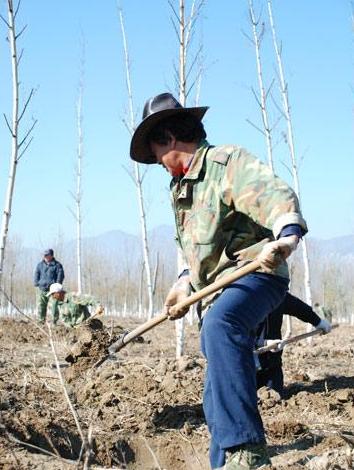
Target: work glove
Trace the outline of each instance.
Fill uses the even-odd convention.
[[[316,326],[316,330],[322,330],[323,332],[323,334],[325,334],[330,332],[332,328],[332,325],[325,319],[321,319],[320,323]]]
[[[269,350],[272,352],[277,352],[282,351],[285,345],[284,342],[280,339],[268,339],[264,341],[264,346],[269,346],[273,345],[275,347]]]
[[[175,320],[182,317],[188,313],[189,307],[185,307],[181,309],[171,309],[174,305],[186,299],[190,295],[191,291],[190,279],[189,275],[183,275],[174,283],[167,296],[165,302],[165,311],[168,315],[170,320]]]
[[[263,248],[258,258],[260,262],[262,269],[267,272],[270,272],[283,262],[286,258],[287,259],[296,248],[299,240],[296,235],[291,235],[286,237],[282,237],[277,240],[267,243]]]

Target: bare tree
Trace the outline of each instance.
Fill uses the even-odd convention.
[[[289,102],[288,89],[288,85],[285,79],[282,57],[282,51],[278,44],[272,10],[271,0],[267,0],[269,18],[273,41],[274,48],[277,60],[279,83],[283,106],[283,113],[286,120],[287,126],[286,141],[288,145],[291,159],[291,167],[294,185],[294,189],[301,205],[299,178],[298,175],[297,160],[295,152],[294,136]],[[302,251],[304,270],[304,283],[306,300],[309,305],[312,305],[312,299],[310,275],[309,261],[306,238],[302,242]]]
[[[273,129],[270,124],[270,120],[268,116],[268,99],[273,85],[273,81],[267,89],[264,83],[263,72],[263,67],[261,57],[261,44],[264,36],[265,28],[264,22],[261,19],[261,14],[257,19],[254,10],[253,0],[248,0],[249,6],[249,12],[252,29],[253,39],[246,34],[246,36],[254,46],[255,50],[259,91],[259,95],[252,87],[252,92],[261,111],[262,121],[263,128],[260,128],[248,119],[246,120],[261,133],[265,137],[268,161],[268,165],[274,175],[273,144],[273,136],[272,138]],[[286,315],[286,325],[287,325],[285,337],[290,337],[292,332],[292,318],[290,315]]]
[[[85,59],[84,50],[84,43],[83,41],[82,50],[82,56],[80,62],[80,76],[78,89],[77,112],[77,125],[78,135],[77,158],[75,173],[76,179],[76,192],[71,192],[75,205],[75,211],[71,211],[76,223],[76,260],[77,282],[77,292],[82,293],[82,282],[83,278],[82,273],[82,204],[81,206],[82,198],[82,171],[83,149],[83,131],[82,127],[83,121],[83,115],[82,108],[84,85],[84,63]]]
[[[185,106],[191,92],[196,88],[196,99],[199,99],[201,73],[203,69],[200,60],[202,53],[202,44],[198,45],[196,50],[192,51],[192,43],[196,30],[197,21],[201,15],[202,8],[205,4],[205,0],[193,0],[191,6],[189,16],[185,14],[185,0],[178,0],[178,12],[173,3],[172,0],[168,0],[172,13],[171,21],[176,34],[179,48],[178,59],[178,67],[174,66],[176,83],[180,103]],[[194,70],[199,65],[197,72],[193,77]]]
[[[148,302],[148,318],[151,319],[154,311],[154,304],[152,272],[150,261],[150,253],[147,232],[147,225],[145,208],[144,204],[143,185],[144,174],[141,175],[139,164],[137,162],[133,162],[133,174],[129,173],[136,187],[138,198],[140,217],[141,237],[142,241],[144,265],[146,275]],[[133,100],[130,69],[130,62],[125,30],[123,13],[122,8],[118,6],[124,53],[126,76],[126,82],[128,97],[129,112],[128,115],[128,121],[125,121],[126,127],[132,136],[136,127]]]
[[[197,86],[197,95],[199,98],[200,88],[201,73],[197,73],[196,78],[189,80],[201,54],[202,47],[200,45],[189,62],[189,53],[191,50],[191,42],[196,29],[196,22],[200,15],[204,0],[193,0],[189,16],[185,15],[185,0],[178,0],[178,12],[171,0],[167,0],[170,6],[173,14],[172,18],[172,22],[177,38],[179,46],[179,67],[175,69],[176,81],[178,90],[179,100],[182,106],[186,106],[187,98],[194,87]],[[184,331],[185,317],[175,321],[176,331],[176,358],[180,358],[183,354],[184,346]],[[177,264],[178,272],[182,272],[183,260],[179,251]],[[199,67],[198,72],[202,69]]]
[[[274,173],[273,157],[272,132],[269,121],[267,105],[267,101],[272,85],[269,86],[267,90],[264,84],[261,56],[261,44],[264,33],[264,22],[260,23],[260,18],[256,19],[253,4],[253,0],[248,0],[251,25],[252,25],[253,39],[246,36],[251,41],[255,48],[257,71],[259,90],[259,96],[252,87],[252,91],[261,111],[263,128],[261,129],[248,120],[252,125],[264,135],[266,142],[268,160],[268,164],[272,172]]]
[[[0,282],[2,276],[4,263],[6,244],[12,208],[12,203],[15,184],[16,172],[18,163],[32,141],[31,135],[34,127],[37,121],[35,119],[22,138],[19,135],[19,127],[34,93],[34,89],[31,90],[28,97],[21,110],[19,104],[20,98],[19,87],[20,83],[19,78],[19,66],[23,51],[22,49],[18,56],[17,49],[18,40],[26,28],[25,25],[18,34],[16,31],[16,20],[20,5],[20,0],[15,8],[13,0],[7,0],[8,16],[8,21],[1,14],[0,16],[8,28],[8,37],[11,55],[12,73],[12,120],[10,122],[6,115],[4,115],[6,124],[10,132],[12,145],[10,161],[10,167],[7,190],[5,200],[0,236]]]

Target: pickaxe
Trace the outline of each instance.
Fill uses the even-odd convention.
[[[258,354],[256,355],[262,354],[269,351],[273,351],[276,352],[281,350],[287,345],[316,335],[325,333],[320,329],[315,329],[315,330],[305,333],[291,337],[281,340],[280,339],[278,343],[275,343],[265,346],[259,348],[254,351],[254,354]],[[332,328],[333,329],[339,326],[338,324],[334,324],[333,323]]]
[[[176,304],[169,309],[172,314],[180,309],[190,306],[204,298],[216,292],[242,277],[255,271],[260,268],[260,262],[256,259],[255,259],[232,273],[225,276],[202,289],[192,294],[184,300]],[[108,349],[108,354],[95,363],[93,367],[97,367],[110,358],[114,358],[114,354],[120,350],[136,338],[142,335],[169,318],[169,316],[165,311],[139,326],[130,332],[123,333]]]

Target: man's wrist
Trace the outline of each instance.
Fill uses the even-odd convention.
[[[301,226],[297,224],[290,224],[285,226],[281,229],[278,239],[279,238],[281,238],[286,237],[291,235],[295,235],[299,238],[297,239],[301,239],[303,235],[303,230]]]

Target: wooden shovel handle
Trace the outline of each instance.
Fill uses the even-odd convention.
[[[172,310],[178,310],[190,306],[209,295],[216,292],[226,286],[246,275],[250,274],[260,268],[260,262],[256,259],[233,272],[216,281],[197,292],[193,293],[184,300],[169,308]],[[109,347],[109,352],[112,353],[116,352],[137,337],[145,333],[161,323],[168,318],[168,314],[164,312],[158,315],[139,326]]]

